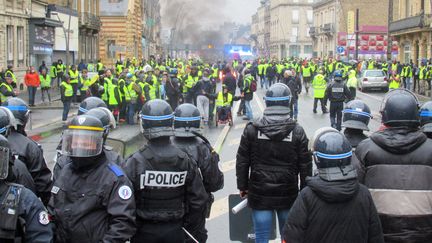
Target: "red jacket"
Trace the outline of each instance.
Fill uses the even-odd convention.
[[[35,73],[27,73],[24,78],[24,79],[26,86],[31,87],[39,87],[40,85],[40,80],[39,76],[37,72],[33,72]]]

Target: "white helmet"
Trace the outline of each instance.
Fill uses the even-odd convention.
[[[153,68],[149,65],[148,64],[144,66],[143,71],[146,73],[154,71],[153,70]]]

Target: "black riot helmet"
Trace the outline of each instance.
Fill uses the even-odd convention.
[[[90,110],[97,107],[103,107],[107,108],[107,106],[103,100],[97,97],[89,97],[85,99],[80,103],[80,104],[78,112],[78,115],[80,115],[84,114]]]
[[[432,101],[428,101],[421,106],[419,111],[420,119],[420,124],[422,128],[423,132],[431,133],[432,131]]]
[[[9,164],[11,156],[11,153],[9,144],[7,139],[2,135],[0,135],[0,180],[4,180],[8,178],[9,172]]]
[[[147,101],[143,106],[140,115],[140,119],[142,131],[145,137],[150,140],[155,138],[171,136],[174,135],[172,126],[174,117],[172,109],[170,105],[166,101],[158,99]]]
[[[349,142],[343,134],[333,128],[330,128],[322,128],[316,131],[313,141],[313,158],[318,169],[320,178],[326,181],[348,180],[357,177],[357,173],[352,164],[351,165],[352,152],[352,148]]]
[[[62,136],[63,139],[62,144],[62,153],[67,156],[74,158],[85,158],[94,157],[101,154],[103,146],[103,139],[104,129],[101,121],[97,118],[93,116],[87,115],[80,115],[73,118],[68,125],[68,128],[64,132]]]
[[[385,96],[381,105],[380,111],[382,116],[382,123],[387,126],[394,127],[400,126],[409,127],[418,127],[420,124],[420,119],[418,111],[419,109],[419,105],[417,97],[411,92],[405,89],[396,89],[388,92]]]
[[[368,125],[371,118],[371,113],[370,109],[363,101],[357,100],[353,100],[349,102],[348,102],[344,110],[343,111],[343,121],[342,126],[348,128],[362,130],[369,131]]]
[[[16,121],[11,111],[5,107],[0,107],[0,134],[6,137],[8,137],[10,133],[10,128],[12,127],[16,128]]]
[[[276,106],[281,106],[290,107],[290,106],[292,95],[290,88],[286,85],[282,83],[277,83],[273,85],[267,90],[265,98],[266,104],[267,107]]]
[[[86,114],[86,115],[91,116],[93,116],[99,119],[102,123],[104,130],[104,141],[105,141],[110,131],[110,129],[112,129],[116,128],[116,121],[111,111],[104,107],[96,107],[96,108],[89,110]]]
[[[3,102],[2,106],[4,106],[10,110],[13,114],[16,120],[17,124],[18,125],[22,125],[20,126],[25,127],[26,123],[27,123],[30,112],[29,108],[26,102],[20,98],[14,97],[10,97],[4,102]]]
[[[174,113],[174,135],[177,137],[195,137],[195,134],[193,132],[200,132],[200,126],[201,116],[199,110],[193,104],[186,103],[177,107]]]

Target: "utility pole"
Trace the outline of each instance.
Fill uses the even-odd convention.
[[[70,44],[70,30],[71,18],[72,6],[71,1],[73,0],[68,0],[67,5],[69,9],[68,25],[67,33],[66,44],[66,61],[65,59],[66,65],[66,75],[69,71],[69,66]]]
[[[355,60],[358,60],[358,51],[359,53],[358,49],[359,45],[358,47],[359,35],[359,10],[357,7],[356,12],[356,20],[355,37]]]
[[[389,0],[388,13],[388,22],[387,39],[387,61],[392,59],[392,41],[390,31],[390,25],[393,20],[393,1],[391,0]]]

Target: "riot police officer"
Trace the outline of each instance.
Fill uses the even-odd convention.
[[[61,169],[52,187],[52,196],[48,206],[49,211],[53,218],[56,226],[56,242],[126,242],[135,232],[135,201],[130,181],[121,168],[108,158],[103,150],[103,139],[104,129],[100,120],[95,117],[87,115],[81,115],[72,119],[63,135],[62,149],[63,155],[69,157],[71,161]]]
[[[358,183],[356,170],[351,162],[352,154],[352,148],[348,140],[339,132],[333,128],[322,128],[317,131],[313,140],[314,161],[318,169],[318,176],[308,178],[306,182],[307,186],[300,193],[290,211],[284,230],[284,239],[291,242],[374,242],[379,243],[384,242],[379,218],[371,195],[366,187]]]
[[[25,163],[33,178],[36,188],[36,195],[41,198],[42,202],[46,205],[49,199],[52,181],[51,180],[51,172],[48,167],[43,156],[43,152],[41,146],[27,136],[25,132],[25,127],[27,123],[30,111],[26,103],[22,99],[13,97],[7,100],[2,105],[11,110],[15,118],[17,124],[16,128],[12,126],[10,130],[10,134],[8,136],[8,140],[12,151],[18,159]]]
[[[186,215],[190,222],[195,222],[202,217],[202,210],[208,199],[195,162],[190,159],[188,155],[176,147],[170,142],[170,138],[173,134],[173,113],[169,103],[156,99],[145,103],[140,114],[141,118],[142,131],[148,142],[145,146],[128,158],[125,164],[126,173],[133,183],[137,205],[136,209],[137,221],[137,232],[131,242],[165,243],[174,242],[184,242],[183,226]]]
[[[330,101],[330,116],[331,126],[339,131],[341,130],[342,117],[343,103],[345,100],[350,99],[350,91],[346,85],[343,81],[343,73],[339,70],[334,71],[334,81],[327,87],[326,92],[326,96]]]
[[[256,242],[268,242],[270,233],[273,211],[277,211],[280,233],[290,208],[298,195],[299,189],[298,179],[300,176],[300,188],[305,187],[306,177],[312,174],[311,158],[308,147],[308,139],[302,127],[290,117],[290,110],[292,94],[288,86],[281,83],[276,83],[267,90],[265,99],[267,107],[264,111],[263,117],[252,123],[248,123],[243,133],[238,150],[236,167],[237,187],[240,191],[240,197],[248,197],[248,204],[252,211],[255,230]]]
[[[414,93],[404,89],[396,89],[387,93],[382,103],[380,111],[385,128],[372,134],[369,138],[360,143],[357,147],[355,153],[360,163],[358,170],[360,182],[365,184],[370,190],[379,214],[383,229],[385,242],[429,242],[432,236],[432,214],[429,213],[432,190],[432,143],[419,128],[420,122],[418,100]]]
[[[107,108],[107,106],[105,102],[101,99],[97,97],[88,97],[81,102],[78,111],[78,115],[80,115],[84,114],[88,111],[94,108],[99,107],[103,107]]]
[[[371,114],[370,109],[363,101],[357,100],[349,101],[343,111],[343,121],[342,126],[345,127],[344,134],[350,143],[353,148],[355,149],[359,143],[368,137],[362,131],[369,131],[368,125],[371,118],[372,118]]]
[[[188,154],[190,158],[196,162],[203,178],[203,183],[209,198],[207,203],[207,207],[204,208],[202,216],[198,222],[188,222],[186,229],[201,243],[205,243],[207,239],[207,231],[205,228],[205,218],[209,216],[211,207],[214,200],[212,193],[217,191],[223,188],[224,178],[223,174],[219,169],[219,155],[213,149],[207,139],[200,134],[200,124],[201,118],[199,110],[194,105],[186,103],[179,106],[174,113],[174,137],[171,138],[172,143]]]
[[[47,212],[41,201],[28,189],[21,185],[7,182],[7,179],[12,172],[9,166],[10,164],[11,150],[7,141],[2,135],[0,141],[0,228],[0,242],[10,243],[17,242],[21,242],[21,240],[25,240],[25,242],[34,242],[39,243],[52,242],[53,233]]]
[[[420,123],[422,130],[428,138],[432,139],[432,101],[428,101],[421,106],[420,111]]]
[[[104,153],[108,160],[115,164],[120,165],[123,159],[117,152],[113,151],[111,147],[106,145],[105,143],[111,129],[115,129],[116,125],[115,119],[111,111],[104,107],[97,107],[92,109],[84,114],[95,117],[101,121],[104,129],[103,138],[103,149]],[[53,181],[55,181],[59,174],[61,169],[67,164],[71,162],[71,158],[67,156],[60,154],[57,158],[56,163],[53,170]]]

